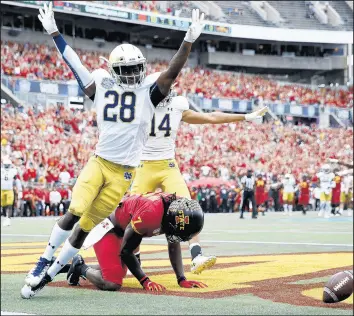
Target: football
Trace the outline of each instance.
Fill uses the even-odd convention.
[[[323,302],[328,303],[336,303],[344,300],[351,296],[353,292],[353,271],[342,271],[332,276],[327,283],[324,288],[323,297]]]

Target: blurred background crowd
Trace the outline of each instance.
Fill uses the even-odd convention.
[[[307,86],[295,84],[285,84],[254,75],[247,75],[234,72],[219,71],[200,67],[191,68],[186,66],[179,77],[176,92],[183,95],[194,94],[209,99],[216,97],[233,98],[241,100],[258,100],[264,102],[273,102],[309,105],[323,105],[344,108],[353,108],[353,86],[346,88],[333,88],[329,87],[317,88],[311,88]],[[26,43],[19,43],[8,41],[1,41],[1,73],[16,78],[59,80],[75,80],[73,74],[62,58],[58,58],[57,50],[46,45]],[[93,70],[105,66],[99,56],[110,57],[102,52],[86,51],[75,49],[87,68]],[[158,72],[166,68],[168,61],[153,61],[149,60],[148,73]]]

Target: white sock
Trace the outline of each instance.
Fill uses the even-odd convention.
[[[284,212],[287,213],[288,211],[288,205],[286,204],[284,204]]]
[[[292,213],[292,210],[293,206],[292,205],[288,205],[289,212]]]
[[[72,231],[66,231],[60,228],[58,224],[56,223],[53,228],[48,244],[42,256],[42,257],[48,259],[46,260],[51,260],[55,252],[58,248],[69,236],[71,232]]]
[[[326,202],[325,208],[326,214],[326,215],[330,215],[331,213],[331,202]]]
[[[66,264],[78,253],[80,249],[74,248],[70,243],[68,239],[67,239],[56,260],[53,264],[48,270],[47,273],[52,277],[50,278],[54,278],[55,276],[64,266]]]

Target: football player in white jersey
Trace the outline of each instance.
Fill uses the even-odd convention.
[[[116,208],[124,194],[128,189],[134,176],[135,168],[139,164],[142,148],[148,137],[147,133],[148,127],[152,119],[155,108],[169,93],[172,84],[180,72],[188,58],[193,43],[200,35],[204,27],[204,14],[199,15],[199,10],[192,10],[192,22],[178,51],[171,60],[166,70],[153,80],[146,76],[146,60],[138,48],[129,44],[123,44],[116,47],[111,53],[107,62],[110,73],[103,69],[98,69],[90,73],[81,62],[78,56],[59,32],[55,21],[51,1],[49,7],[44,3],[44,11],[41,7],[38,17],[47,33],[51,35],[58,50],[74,74],[82,90],[93,101],[96,108],[99,137],[95,152],[81,172],[73,189],[72,200],[67,213],[55,224],[45,251],[33,269],[27,274],[24,287],[21,292],[26,291],[26,287],[30,287],[33,293],[40,291],[47,283],[52,281],[55,276],[64,265],[77,254],[89,232]],[[65,240],[63,247],[54,263],[51,265],[53,254]],[[72,229],[77,222],[78,224],[70,236]]]
[[[217,124],[228,123],[245,120],[250,121],[260,119],[267,111],[267,106],[249,114],[230,114],[217,112],[209,113],[199,113],[189,109],[189,104],[187,98],[175,95],[172,91],[169,95],[157,108],[151,123],[149,138],[144,148],[140,164],[137,168],[131,191],[133,193],[140,193],[153,192],[159,188],[164,192],[169,193],[176,193],[177,196],[191,198],[189,190],[180,171],[175,158],[175,143],[178,130],[181,121],[191,124]],[[192,259],[191,268],[192,272],[198,274],[215,264],[216,260],[216,256],[203,256],[198,235],[189,242]]]
[[[17,170],[13,166],[11,160],[5,158],[2,164],[1,169],[1,206],[3,210],[6,215],[6,219],[4,221],[3,226],[10,226],[11,224],[12,208],[14,201],[14,188],[15,178],[17,174]]]
[[[348,216],[352,216],[353,212],[353,177],[352,170],[344,170],[339,173],[340,176],[342,176],[341,188],[340,205],[339,213],[342,215],[345,207],[347,208],[347,214]]]
[[[319,182],[321,195],[320,196],[320,210],[318,214],[318,216],[324,216],[325,218],[329,218],[331,213],[332,188],[334,188],[335,184],[334,179],[335,175],[331,170],[331,169],[330,165],[326,164],[322,166],[321,170],[317,175]]]
[[[290,173],[286,173],[282,181],[283,189],[283,201],[284,213],[282,214],[292,216],[293,204],[294,198],[295,186],[296,182],[294,177]]]

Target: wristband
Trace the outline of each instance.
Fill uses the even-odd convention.
[[[180,282],[184,281],[187,279],[183,276],[179,277],[177,280],[178,284],[180,284]]]
[[[145,276],[139,281],[142,286],[143,286],[144,283],[148,280],[150,280],[149,277]]]

